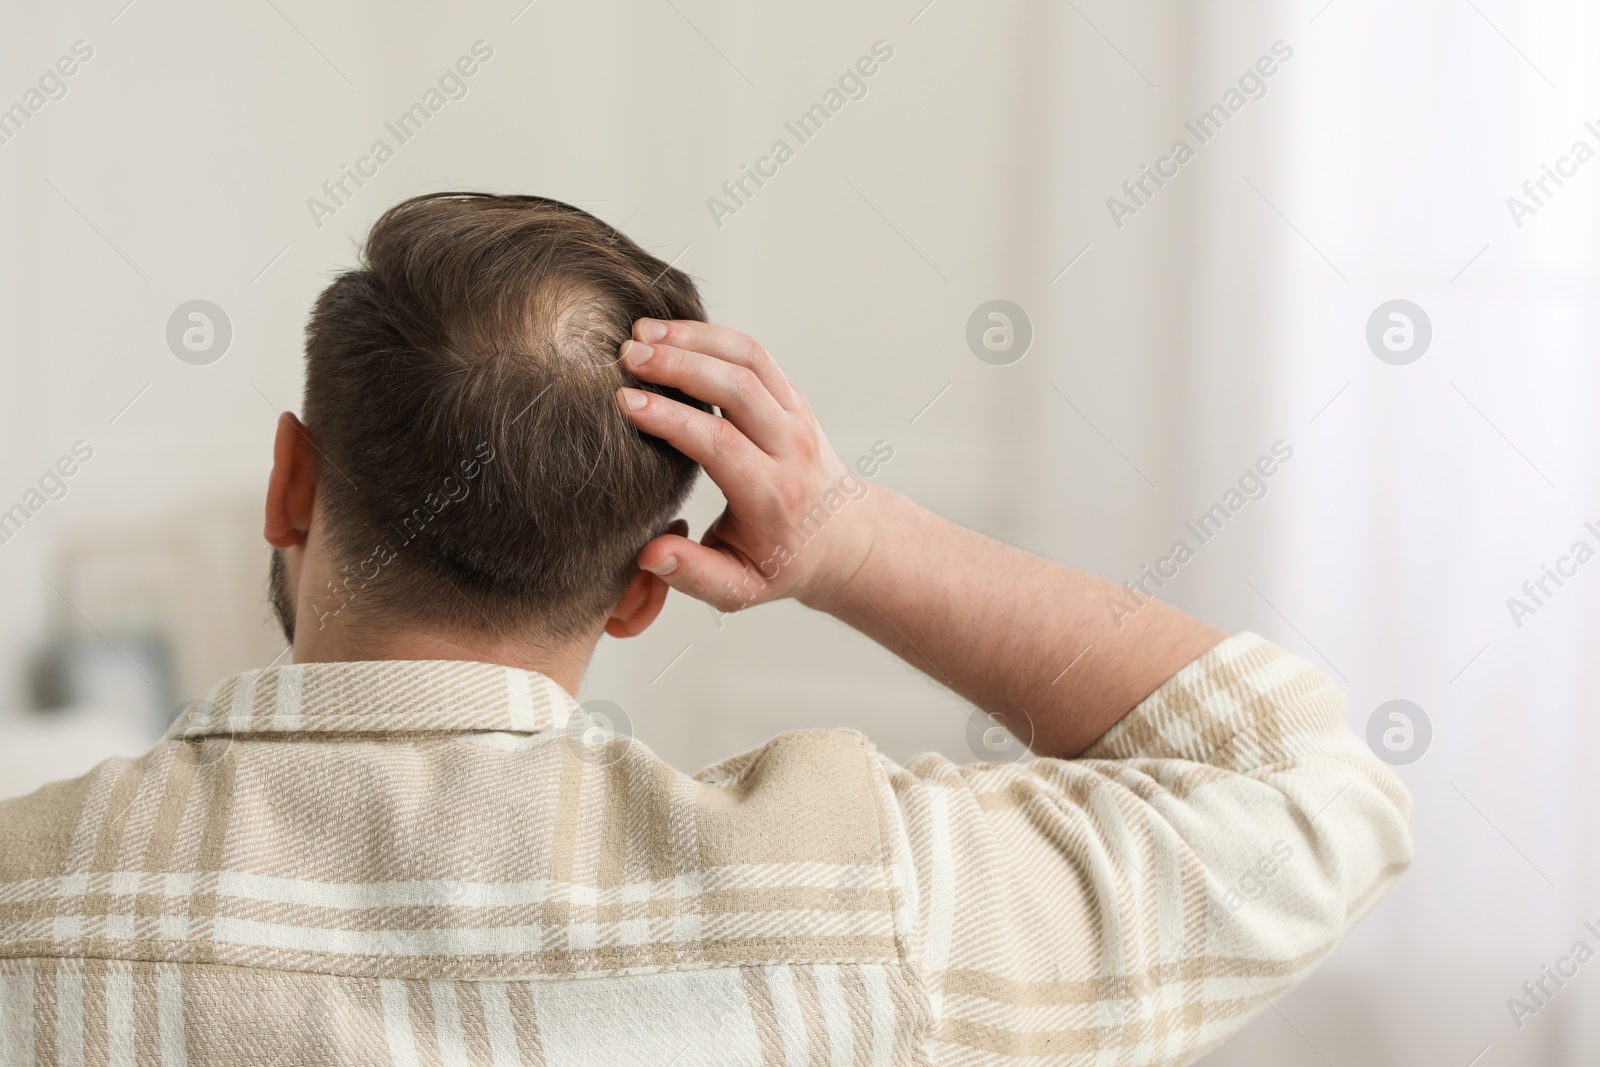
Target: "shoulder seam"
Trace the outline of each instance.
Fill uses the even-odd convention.
[[[877,802],[874,814],[877,822],[880,860],[890,889],[895,923],[895,942],[902,978],[913,995],[920,1016],[914,1027],[916,1047],[921,1048],[928,1038],[932,1015],[923,974],[909,942],[910,933],[901,929],[897,919],[906,905],[903,888],[898,881],[898,874],[902,869],[894,836],[889,825],[889,804],[898,808],[898,800],[879,751],[866,735],[852,730],[867,764]],[[904,859],[910,864],[912,859],[908,854]]]

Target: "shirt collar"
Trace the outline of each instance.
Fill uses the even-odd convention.
[[[579,705],[557,682],[539,672],[473,661],[430,660],[426,661],[368,661],[295,664],[249,671],[222,679],[205,697],[182,708],[165,735],[169,739],[265,733],[384,733],[500,731],[532,733],[565,728]]]

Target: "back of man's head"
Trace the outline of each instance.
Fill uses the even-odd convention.
[[[469,630],[534,629],[553,638],[571,637],[595,625],[623,592],[640,548],[663,529],[690,491],[699,467],[678,452],[630,427],[618,409],[614,391],[623,384],[647,389],[618,362],[618,350],[637,318],[704,319],[704,310],[693,282],[596,217],[558,201],[526,196],[435,194],[404,201],[381,216],[368,237],[363,266],[341,275],[320,295],[308,324],[305,420],[319,452],[318,499],[340,571],[335,590],[367,619],[374,612],[401,623]]]

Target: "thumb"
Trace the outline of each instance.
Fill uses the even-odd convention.
[[[656,575],[673,589],[726,611],[735,611],[764,599],[768,584],[758,573],[729,551],[706,546],[674,533],[666,533],[652,540],[638,553],[637,562],[640,568]]]

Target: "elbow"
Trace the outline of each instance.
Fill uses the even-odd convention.
[[[1383,766],[1373,777],[1371,797],[1363,809],[1367,847],[1372,852],[1365,869],[1371,874],[1368,886],[1352,885],[1354,896],[1350,903],[1347,923],[1353,923],[1373,907],[1411,865],[1414,857],[1413,816],[1413,801],[1410,793],[1394,772]]]
[[[1338,786],[1338,794],[1321,809],[1306,813],[1307,844],[1314,852],[1327,884],[1326,918],[1335,936],[1341,936],[1383,899],[1411,864],[1414,856],[1412,797],[1395,772],[1363,752],[1363,758],[1352,762],[1338,761],[1344,782]]]

